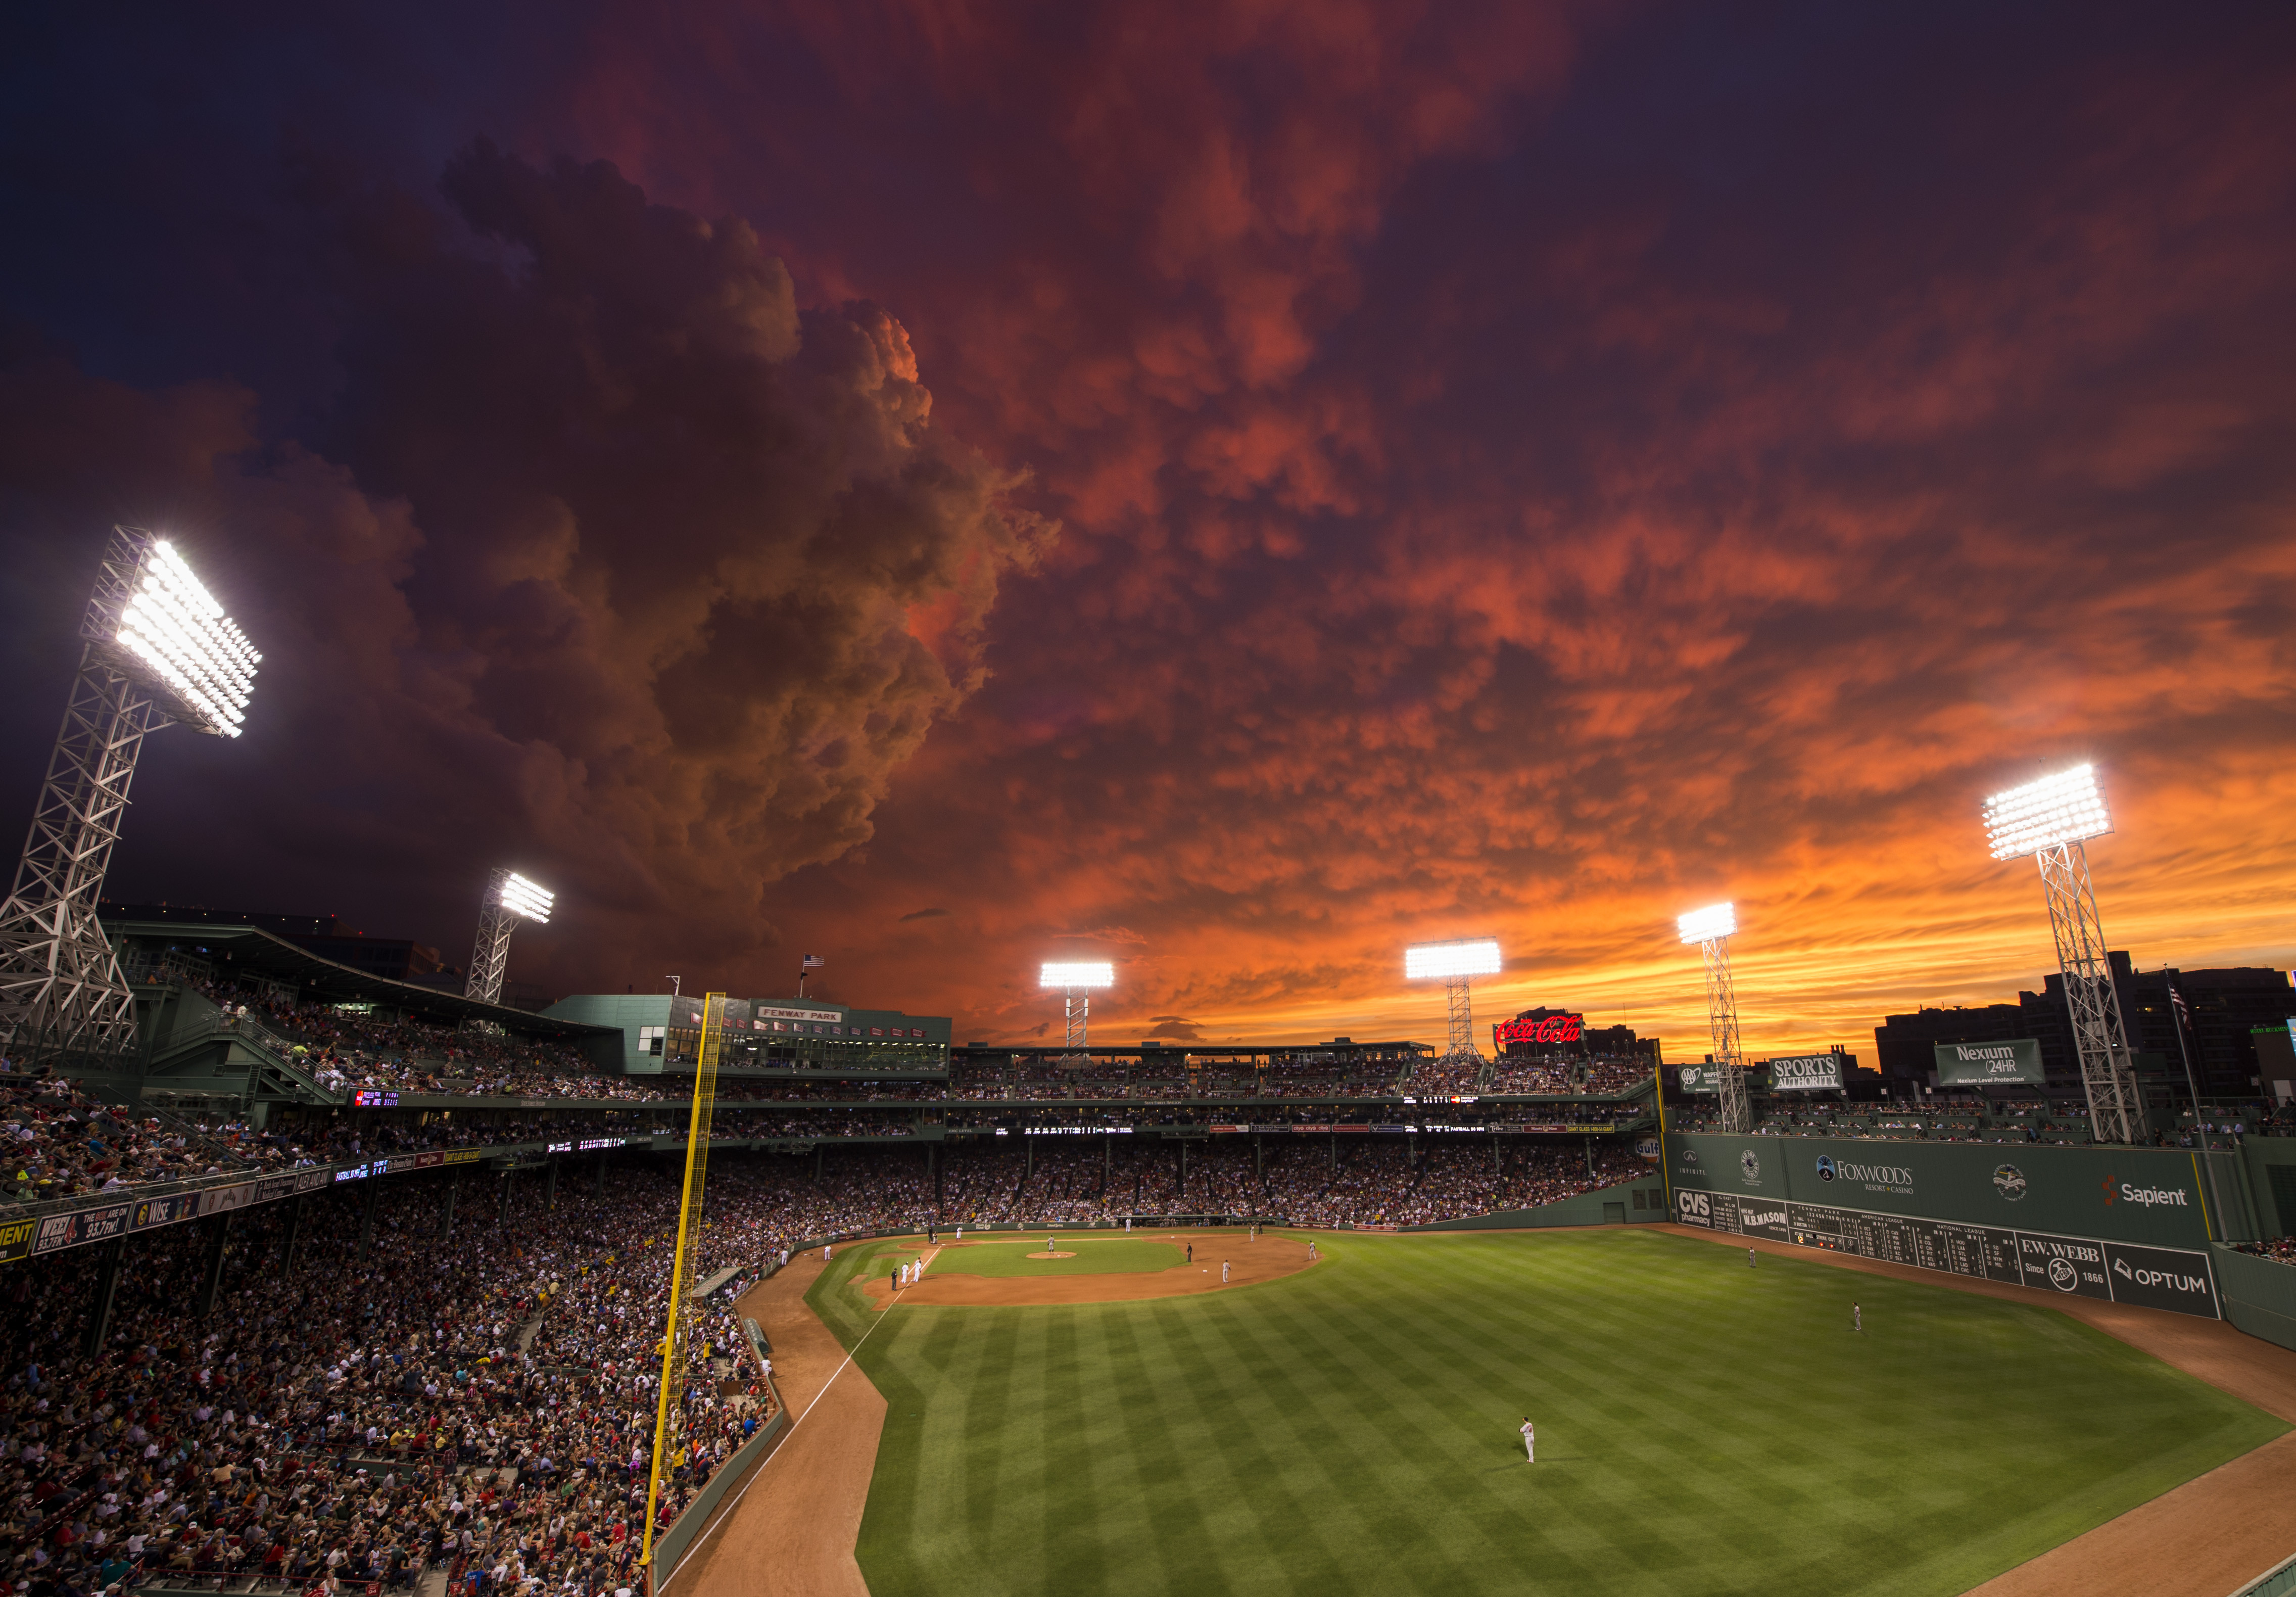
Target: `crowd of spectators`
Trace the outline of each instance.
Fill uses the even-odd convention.
[[[178,1181],[275,1166],[293,1162],[284,1148],[247,1138],[236,1128],[207,1129],[186,1117],[103,1104],[63,1079],[47,1073],[19,1074],[0,1058],[0,1200],[29,1203],[115,1190],[132,1183]]]
[[[2284,1236],[2259,1241],[2234,1244],[2235,1250],[2296,1265],[2296,1237]]]
[[[307,1591],[329,1576],[394,1587],[444,1566],[461,1591],[595,1593],[629,1584],[642,1534],[676,1185],[664,1172],[617,1173],[599,1195],[562,1190],[551,1207],[530,1180],[504,1224],[490,1206],[467,1202],[448,1233],[447,1177],[378,1192],[378,1223],[362,1258],[357,1190],[313,1196],[291,1268],[284,1261],[291,1206],[275,1204],[239,1216],[223,1297],[209,1316],[194,1312],[208,1234],[180,1226],[131,1238],[107,1343],[92,1361],[78,1351],[94,1286],[86,1252],[15,1265],[9,1284],[0,1420],[0,1538],[12,1542],[19,1592],[84,1593],[132,1578],[258,1576]],[[728,1313],[714,1308],[695,1323],[678,1450],[658,1513],[667,1523],[770,1408],[770,1390]],[[731,1257],[762,1262],[763,1236],[731,1223],[704,1237],[702,1270]],[[724,1179],[728,1208],[746,1206],[738,1170]]]

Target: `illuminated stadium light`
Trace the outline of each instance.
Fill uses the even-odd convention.
[[[1406,951],[1406,979],[1465,977],[1479,975],[1498,974],[1502,967],[1500,947],[1495,939],[1472,939],[1409,946]]]
[[[82,655],[11,893],[0,912],[0,1047],[21,1071],[38,1059],[91,1055],[101,1070],[136,1046],[135,1003],[96,913],[111,853],[117,843],[143,741],[149,733],[175,723],[234,739],[241,735],[260,656],[169,541],[138,528],[114,527],[80,624]]]
[[[1736,929],[1734,901],[1724,901],[1685,912],[1677,918],[1680,942],[1701,946],[1706,979],[1713,1063],[1718,1072],[1721,1131],[1741,1133],[1752,1130],[1751,1101],[1746,1084],[1728,944]]]
[[[504,877],[497,901],[503,907],[538,924],[547,924],[555,894],[537,885],[516,872],[507,872]]]
[[[1405,954],[1406,980],[1442,978],[1447,985],[1447,1032],[1444,1059],[1481,1066],[1483,1062],[1474,1040],[1471,1000],[1471,979],[1472,975],[1496,974],[1502,969],[1501,950],[1494,938],[1470,938],[1407,946]]]
[[[1996,861],[2032,855],[2042,878],[2095,1140],[2123,1143],[2141,1140],[2145,1132],[2144,1100],[2135,1074],[2127,1026],[2099,918],[2085,846],[2087,839],[2110,833],[2112,825],[2092,765],[2083,764],[1993,795],[1981,808],[1989,852]]]
[[[1113,964],[1107,962],[1046,962],[1040,967],[1040,987],[1064,992],[1065,1047],[1077,1058],[1088,1058],[1088,1031],[1090,992],[1095,990],[1113,987]]]
[[[2111,833],[2112,825],[2091,765],[2084,764],[1996,794],[1986,802],[1982,815],[1993,859],[2000,861]]]
[[[1070,990],[1103,989],[1113,986],[1112,963],[1045,963],[1041,967],[1040,986],[1046,989]]]
[[[465,997],[491,1004],[499,1002],[506,970],[507,952],[512,931],[521,918],[546,925],[554,903],[554,893],[508,868],[498,868],[491,874],[481,901],[481,917],[471,968],[466,980]]]
[[[121,606],[112,638],[177,700],[176,718],[205,732],[239,737],[260,655],[166,539],[152,542],[133,588]]]

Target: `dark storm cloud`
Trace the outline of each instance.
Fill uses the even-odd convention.
[[[718,224],[653,204],[604,164],[531,167],[480,143],[447,169],[442,206],[306,172],[299,197],[340,309],[340,384],[308,447],[259,439],[250,395],[218,387],[145,394],[83,376],[51,352],[8,368],[11,531],[32,547],[94,553],[87,530],[121,513],[197,524],[192,545],[267,655],[248,747],[217,766],[242,826],[259,819],[270,847],[336,852],[353,870],[426,859],[433,873],[476,881],[496,858],[546,877],[588,934],[738,954],[770,937],[761,890],[795,867],[837,857],[868,838],[871,810],[930,729],[982,681],[980,629],[1004,573],[1034,558],[1049,529],[1004,503],[1015,481],[937,431],[904,329],[875,305],[800,311],[786,271],[739,221]]]
[[[907,923],[949,917],[951,911],[943,908],[929,908],[904,914],[898,918],[901,922]]]

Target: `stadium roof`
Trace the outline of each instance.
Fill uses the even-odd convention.
[[[269,931],[242,924],[201,924],[106,917],[102,922],[116,941],[128,939],[160,943],[192,953],[233,971],[249,973],[294,984],[312,998],[329,1001],[386,1003],[416,1016],[449,1025],[479,1018],[528,1035],[560,1040],[619,1034],[619,1028],[549,1018],[534,1012],[465,998],[461,994],[378,976],[325,959]]]

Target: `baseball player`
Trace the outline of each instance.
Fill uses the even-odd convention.
[[[1756,1250],[1750,1247],[1747,1251],[1748,1255],[1748,1261],[1750,1268],[1755,1268],[1757,1264],[1757,1258]]]
[[[1229,1262],[1224,1258],[1222,1267],[1222,1279],[1223,1284],[1227,1284],[1229,1280]]]
[[[1520,1429],[1526,1444],[1527,1462],[1535,1463],[1535,1432],[1533,1421],[1526,1415]]]
[[[1862,1333],[1862,1310],[1859,1305],[1853,1301],[1853,1329],[1855,1332]]]

